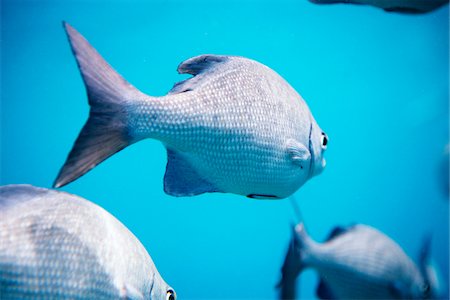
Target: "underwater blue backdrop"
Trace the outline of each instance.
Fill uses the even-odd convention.
[[[319,6],[305,0],[267,1],[25,1],[2,0],[1,9],[1,184],[28,183],[43,187],[50,187],[87,117],[88,107],[84,86],[61,24],[64,19],[79,30],[118,72],[139,89],[151,95],[163,95],[178,81],[187,78],[176,73],[177,64],[189,57],[206,53],[241,55],[260,61],[280,73],[306,100],[318,122],[330,138],[325,172],[308,182],[295,195],[310,233],[317,240],[322,241],[334,226],[357,222],[372,225],[395,239],[411,257],[416,258],[423,236],[430,231],[433,236],[432,253],[448,283],[449,245],[448,158],[444,150],[448,144],[449,98],[449,5],[424,15],[401,15],[366,6],[339,5]],[[237,299],[276,299],[281,266],[290,236],[290,225],[297,220],[289,201],[259,201],[228,194],[210,194],[189,198],[174,198],[164,194],[162,183],[166,161],[166,151],[158,141],[146,140],[127,148],[63,190],[82,196],[102,206],[125,224],[144,244],[165,280],[175,288],[180,299],[218,298]],[[314,298],[317,274],[307,270],[299,282],[302,298]]]

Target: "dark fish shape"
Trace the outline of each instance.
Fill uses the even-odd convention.
[[[327,241],[321,244],[314,241],[308,236],[303,224],[299,224],[295,228],[293,239],[290,244],[282,270],[282,278],[279,286],[286,291],[294,290],[294,294],[281,295],[280,299],[295,299],[295,279],[305,268],[312,268],[318,272],[320,279],[316,292],[319,299],[426,299],[431,297],[430,290],[430,284],[425,276],[410,258],[406,254],[399,245],[387,236],[374,228],[360,224],[349,227],[337,227],[331,233]]]
[[[342,3],[359,4],[370,5],[384,9],[385,11],[412,14],[416,14],[429,12],[434,10],[448,3],[448,0],[309,0],[312,2],[318,4],[327,4]]]
[[[82,130],[56,180],[54,186],[60,187],[78,178],[115,153],[131,144],[146,138],[158,139],[166,146],[168,159],[164,181],[164,189],[167,194],[175,196],[191,196],[209,192],[222,192],[238,194],[253,198],[278,199],[291,195],[309,179],[322,171],[325,166],[323,154],[328,142],[327,136],[318,126],[304,100],[281,76],[262,64],[242,57],[210,55],[202,55],[184,61],[178,68],[178,73],[194,75],[189,79],[176,84],[166,96],[154,97],[143,94],[122,78],[73,27],[65,23],[65,28],[87,90],[91,110],[88,121]]]
[[[102,208],[80,197],[63,192],[34,187],[29,185],[10,185],[0,187],[0,299],[146,299],[175,300],[175,292],[161,277],[148,253],[140,242],[123,224]]]
[[[418,265],[426,281],[426,283],[429,287],[428,296],[429,299],[449,299],[448,294],[448,287],[439,267],[435,260],[431,256],[431,234],[424,237],[423,243],[419,254]]]

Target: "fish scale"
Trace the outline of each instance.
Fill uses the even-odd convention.
[[[214,55],[202,55],[188,59],[177,67],[180,73],[194,76],[176,84],[166,96],[154,97],[143,94],[122,78],[74,28],[65,23],[69,40],[87,89],[91,113],[55,182],[57,188],[78,178],[115,153],[131,144],[147,138],[159,139],[168,149],[168,160],[164,181],[164,192],[174,196],[190,196],[210,192],[227,192],[257,198],[284,198],[292,194],[310,178],[320,173],[326,165],[323,156],[327,143],[327,137],[319,127],[302,97],[277,73],[261,63],[243,57]]]

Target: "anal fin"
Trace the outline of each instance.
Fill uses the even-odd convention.
[[[178,197],[187,196],[192,196],[209,192],[220,192],[215,186],[199,175],[195,169],[191,165],[182,155],[175,151],[170,149],[167,149],[168,160],[166,168],[166,172],[164,178],[164,190],[167,194]]]

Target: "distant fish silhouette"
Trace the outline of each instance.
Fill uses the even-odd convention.
[[[438,8],[449,2],[448,0],[310,0],[311,2],[319,4],[349,3],[354,4],[365,4],[370,5],[381,8],[389,12],[410,13],[412,14],[429,12]]]
[[[140,299],[175,300],[175,292],[162,279],[145,248],[129,230],[110,214],[98,206],[82,198],[63,192],[34,187],[29,185],[11,185],[0,187],[0,299]]]
[[[337,227],[333,230],[325,243],[321,244],[315,242],[307,235],[304,225],[301,223],[295,227],[293,239],[290,243],[282,269],[282,278],[279,285],[285,294],[281,293],[280,299],[295,299],[295,279],[305,268],[313,268],[319,273],[320,281],[317,290],[317,296],[321,299],[425,299],[431,296],[429,280],[397,244],[388,237],[374,228],[364,225],[357,225],[345,228]]]
[[[167,148],[168,160],[164,181],[164,192],[176,196],[190,196],[208,192],[227,192],[255,198],[278,199],[291,195],[311,177],[320,173],[325,166],[323,154],[328,142],[326,134],[320,129],[303,99],[287,82],[271,69],[255,61],[241,57],[209,55],[204,55],[188,59],[178,67],[178,73],[195,75],[194,77],[176,84],[166,97],[153,97],[143,94],[127,82],[109,66],[91,45],[73,28],[65,22],[65,28],[85,84],[91,108],[89,117],[55,182],[54,187],[60,187],[78,178],[115,153],[133,143],[146,138],[153,138],[162,141]]]
[[[449,169],[449,165],[450,149],[450,145],[448,142],[445,147],[444,152],[441,159],[439,163],[439,173],[438,171],[439,181],[443,184],[441,184],[443,192],[446,197],[447,200],[450,200],[450,190]]]

